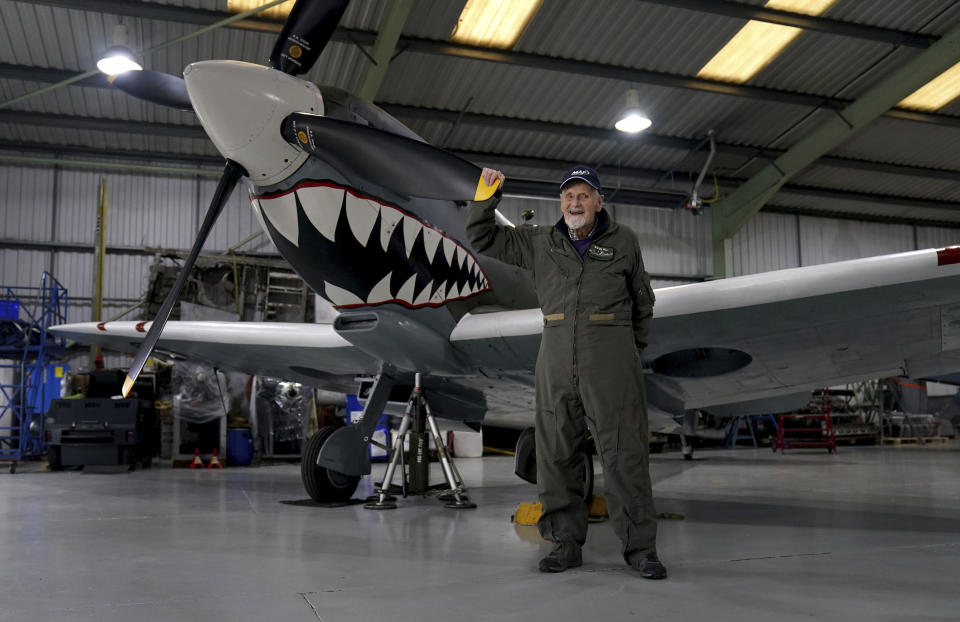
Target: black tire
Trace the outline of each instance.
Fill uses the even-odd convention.
[[[338,428],[331,426],[327,426],[322,428],[304,444],[301,465],[301,474],[304,487],[313,500],[322,503],[344,502],[350,499],[359,484],[360,476],[352,476],[318,466],[316,463],[321,447]]]
[[[593,458],[591,452],[581,452],[582,463],[578,470],[581,473],[584,480],[584,491],[583,500],[589,500],[593,494],[594,486],[594,471]]]
[[[536,484],[537,480],[535,433],[533,427],[528,427],[521,432],[516,447],[515,474],[525,481]],[[593,454],[590,448],[592,444],[588,442],[586,448],[580,453],[581,461],[577,468],[580,475],[584,482],[584,500],[589,500],[593,493],[594,485],[594,475]]]
[[[50,446],[48,449],[48,465],[50,471],[59,471],[63,470],[63,464],[62,466],[60,447],[58,446]]]

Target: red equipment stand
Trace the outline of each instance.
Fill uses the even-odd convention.
[[[809,448],[826,448],[830,454],[837,450],[835,434],[830,413],[829,391],[824,389],[822,394],[823,400],[823,411],[819,414],[800,414],[778,415],[776,441],[773,447],[774,453],[778,449],[783,453],[786,449]],[[785,426],[785,420],[801,421],[800,427],[789,427]]]

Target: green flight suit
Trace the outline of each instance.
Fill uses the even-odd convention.
[[[588,512],[583,498],[583,480],[578,475],[578,455],[589,428],[601,457],[611,521],[622,542],[626,561],[655,550],[657,524],[649,475],[648,428],[640,355],[646,344],[655,299],[634,232],[611,221],[605,209],[597,213],[598,223],[588,251],[581,260],[561,219],[554,227],[505,227],[495,224],[494,211],[501,197],[499,192],[492,199],[472,205],[465,230],[476,251],[531,271],[545,322],[536,367],[536,445],[538,490],[543,512],[537,526],[545,540],[573,540],[582,545],[586,539]]]

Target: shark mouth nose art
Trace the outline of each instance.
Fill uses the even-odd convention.
[[[285,192],[251,196],[254,210],[261,219],[279,250],[318,293],[340,308],[396,303],[409,307],[440,306],[452,300],[463,299],[490,289],[486,276],[474,257],[459,243],[399,208],[327,181],[306,181]]]

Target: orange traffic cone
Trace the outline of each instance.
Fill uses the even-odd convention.
[[[194,456],[189,466],[192,470],[198,466],[201,468],[204,468],[203,462],[199,455],[199,448],[195,448]]]
[[[218,458],[218,451],[215,447],[212,451],[212,457],[207,467],[208,468],[223,468],[222,464]]]

